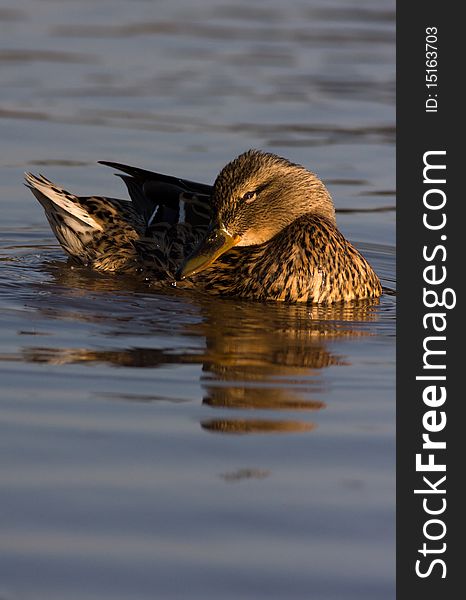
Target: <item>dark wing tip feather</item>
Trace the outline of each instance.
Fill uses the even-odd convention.
[[[212,192],[212,186],[205,184],[155,172],[150,171],[111,161],[97,161],[97,162],[128,174],[137,179],[141,179],[145,181],[152,181],[174,185],[181,188],[186,191],[197,193],[208,196],[210,196]]]

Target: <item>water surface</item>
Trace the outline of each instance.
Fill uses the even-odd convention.
[[[300,599],[389,599],[394,597],[394,337],[395,333],[394,190],[394,2],[306,0],[275,1],[179,0],[167,3],[109,1],[18,0],[0,5],[0,204],[0,596],[6,600]],[[71,269],[48,226],[43,211],[21,182],[23,171],[42,172],[76,193],[125,194],[121,182],[96,160],[114,160],[210,183],[225,162],[252,146],[272,151],[308,166],[326,182],[334,198],[340,229],[360,248],[382,278],[386,291],[380,301],[329,307],[292,306],[217,299],[186,290],[146,288],[129,279],[93,274],[82,268]]]

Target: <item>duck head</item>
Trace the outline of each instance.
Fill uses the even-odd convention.
[[[215,260],[234,246],[253,246],[262,244],[268,241],[299,217],[309,213],[335,222],[335,212],[330,194],[318,177],[300,165],[291,162],[274,154],[253,150],[249,150],[239,156],[223,168],[215,181],[211,201],[214,216],[206,236],[181,266],[177,275],[181,279],[197,274],[211,265]]]

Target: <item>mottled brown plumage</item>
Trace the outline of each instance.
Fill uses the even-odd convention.
[[[180,263],[199,241],[207,229],[211,213],[208,198],[203,191],[206,186],[114,163],[109,163],[117,168],[131,172],[132,176],[122,176],[128,188],[132,201],[95,196],[87,197],[78,197],[57,186],[41,175],[25,174],[26,183],[43,207],[52,229],[61,245],[73,261],[101,272],[124,273],[139,273],[156,280],[173,279],[173,275]],[[178,222],[181,204],[186,217],[186,222]],[[196,191],[197,184],[201,192]]]
[[[380,282],[369,264],[328,219],[316,217],[312,215],[304,215],[293,222],[270,243],[242,248],[234,248],[217,260],[205,274],[201,273],[197,276],[203,280],[208,290],[228,295],[261,300],[271,299],[282,301],[327,303],[380,296],[381,291]]]
[[[192,284],[217,294],[263,300],[327,303],[380,296],[382,290],[378,277],[363,256],[348,242],[337,228],[333,203],[330,195],[320,179],[303,167],[273,154],[250,150],[226,165],[212,187],[113,163],[106,163],[127,173],[123,176],[133,202],[98,197],[80,198],[68,193],[42,177],[26,176],[27,183],[43,206],[53,230],[64,249],[76,260],[97,270],[117,272],[138,272],[153,279],[188,279]]]

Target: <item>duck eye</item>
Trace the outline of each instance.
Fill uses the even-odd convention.
[[[248,191],[250,192],[246,192],[241,198],[241,200],[243,200],[247,202],[248,203],[253,202],[256,197],[256,192],[254,191]]]

